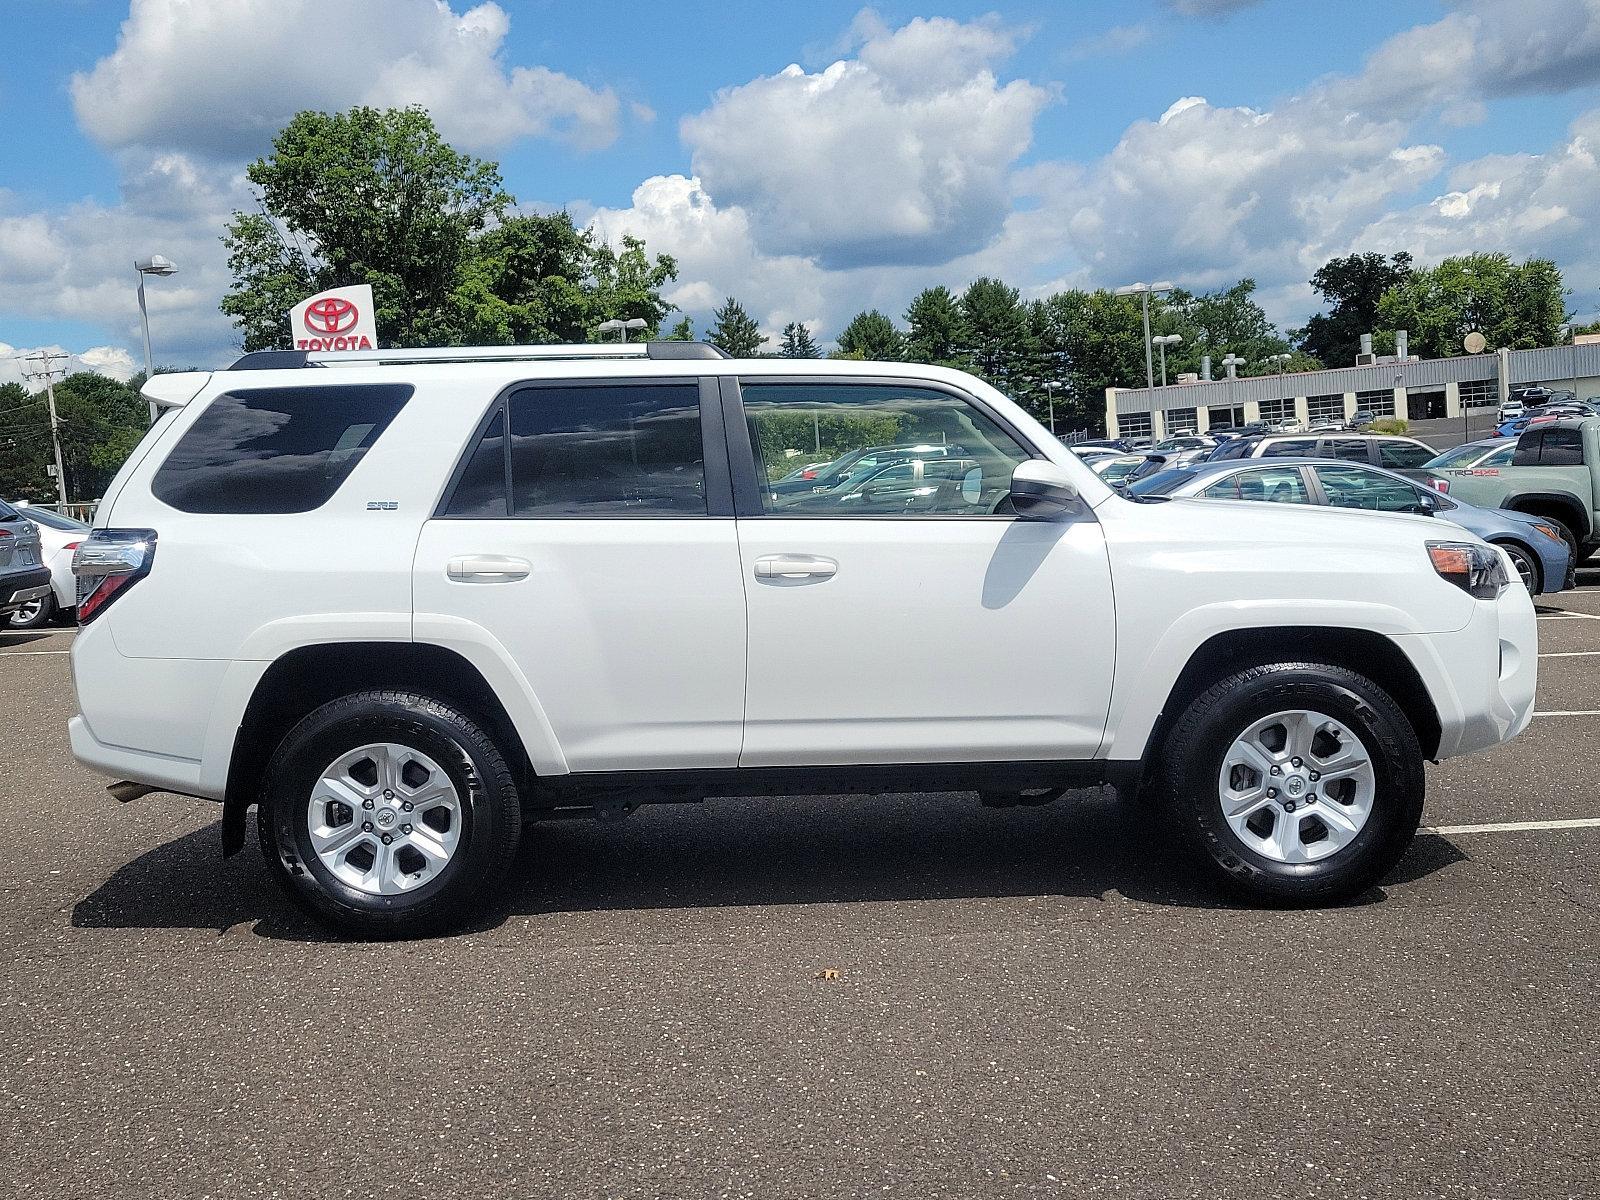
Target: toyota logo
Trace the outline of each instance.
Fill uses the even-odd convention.
[[[302,320],[309,331],[321,334],[338,334],[349,330],[357,323],[358,313],[355,305],[348,300],[338,297],[325,297],[309,304]]]

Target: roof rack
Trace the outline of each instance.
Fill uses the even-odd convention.
[[[701,360],[729,358],[720,348],[705,343],[678,341],[656,341],[641,343],[457,347],[336,351],[283,350],[254,352],[244,355],[227,369],[234,371],[320,367],[346,367],[401,364],[495,362],[535,360],[561,360],[565,361],[646,358],[654,360]]]

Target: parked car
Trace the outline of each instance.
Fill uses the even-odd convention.
[[[1078,457],[1091,464],[1101,458],[1116,457],[1125,453],[1121,449],[1100,445],[1087,445],[1075,444],[1067,447]]]
[[[1497,408],[1496,425],[1502,424],[1525,415],[1525,403],[1519,398],[1512,398]]]
[[[1306,457],[1335,458],[1394,469],[1418,468],[1436,456],[1435,448],[1415,439],[1396,435],[1346,434],[1333,435],[1279,435],[1236,439],[1219,447],[1208,456],[1208,461],[1263,457]]]
[[[38,528],[5,502],[0,501],[0,621],[8,624],[15,614],[50,594],[50,572],[43,562]]]
[[[1214,880],[1259,903],[1320,905],[1368,892],[1404,855],[1421,817],[1425,763],[1501,745],[1532,719],[1538,656],[1534,607],[1501,551],[1438,519],[1261,505],[1126,500],[993,386],[962,372],[918,364],[727,358],[708,346],[662,344],[250,354],[226,371],[155,374],[142,392],[166,412],[111,482],[75,561],[82,597],[74,654],[73,754],[113,778],[120,799],[162,789],[220,801],[223,851],[242,847],[250,809],[271,875],[307,909],[355,934],[392,937],[454,926],[495,897],[527,824],[549,818],[622,819],[643,803],[717,796],[971,789],[998,808],[1102,783],[1140,794]],[[805,445],[820,407],[868,445],[891,423],[906,444],[961,446],[978,469],[918,500],[861,498],[846,514],[796,513],[763,482]]]
[[[902,444],[869,446],[848,452],[814,473],[792,472],[770,485],[772,495],[782,497],[828,492],[840,487],[852,476],[871,472],[884,465],[914,457],[928,458],[961,453],[960,447],[935,444]]]
[[[1306,428],[1306,432],[1313,433],[1340,432],[1346,429],[1346,421],[1342,418],[1323,418],[1311,422]]]
[[[37,527],[40,536],[43,561],[50,573],[51,593],[29,602],[8,617],[10,628],[33,628],[42,626],[58,615],[71,616],[76,606],[76,581],[71,568],[73,552],[91,529],[86,523],[50,510],[20,502],[12,506],[26,519]]]
[[[1378,419],[1376,413],[1367,409],[1361,409],[1352,414],[1346,424],[1346,428],[1353,431],[1365,429]]]
[[[1093,471],[1109,484],[1116,486],[1124,485],[1160,470],[1167,466],[1166,456],[1151,454],[1125,454],[1107,458],[1103,457],[1089,461],[1089,465]]]
[[[1541,518],[1559,529],[1574,551],[1575,560],[1581,564],[1600,548],[1600,417],[1557,420],[1528,428],[1518,436],[1510,464],[1446,470],[1451,496],[1484,507],[1502,507]]]
[[[1515,450],[1515,442],[1491,438],[1464,444],[1444,451],[1419,467],[1399,469],[1399,473],[1429,486],[1442,493],[1450,492],[1449,470],[1508,465]]]
[[[1168,465],[1177,465],[1202,458],[1219,444],[1217,439],[1202,435],[1191,434],[1166,438],[1152,447],[1150,453],[1161,454],[1166,458]]]
[[[1298,418],[1290,417],[1269,422],[1269,432],[1276,433],[1297,433],[1305,430],[1302,423]]]
[[[1574,586],[1574,565],[1570,550],[1557,528],[1548,521],[1501,509],[1484,509],[1443,495],[1396,472],[1350,462],[1336,462],[1324,459],[1274,460],[1271,464],[1205,463],[1192,468],[1165,471],[1136,481],[1128,489],[1136,495],[1275,502],[1439,517],[1507,551],[1530,594],[1556,593]]]

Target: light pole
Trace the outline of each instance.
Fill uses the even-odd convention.
[[[1055,390],[1064,386],[1063,382],[1058,380],[1046,381],[1043,385],[1047,393],[1049,427],[1051,434],[1055,434],[1053,403],[1053,395]]]
[[[1167,385],[1166,358],[1166,349],[1169,345],[1174,346],[1181,344],[1183,340],[1182,335],[1174,333],[1169,335],[1159,336],[1152,339],[1153,343],[1160,349],[1160,371],[1161,385],[1164,389]]]
[[[599,333],[618,332],[619,342],[627,342],[629,331],[646,329],[648,322],[641,318],[632,318],[627,320],[617,319],[611,319],[601,323],[596,327]]]
[[[1174,290],[1175,285],[1169,281],[1150,284],[1139,282],[1114,289],[1113,294],[1121,296],[1132,295],[1139,295],[1142,301],[1144,346],[1147,371],[1147,388],[1154,389],[1154,368],[1151,345],[1149,299],[1151,294],[1165,294]]]
[[[139,278],[138,291],[138,300],[141,318],[147,381],[153,374],[153,363],[145,291],[145,276],[167,277],[177,272],[174,262],[158,254],[145,259],[135,261],[134,265]],[[154,424],[158,416],[157,408],[153,400],[149,407],[151,423]]]

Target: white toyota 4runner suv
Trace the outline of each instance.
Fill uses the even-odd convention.
[[[223,852],[239,850],[252,806],[265,859],[293,896],[341,928],[374,937],[456,926],[493,897],[528,822],[554,816],[619,817],[648,802],[762,794],[971,790],[994,806],[1050,800],[1066,789],[1107,784],[1139,794],[1222,883],[1260,903],[1322,904],[1370,889],[1399,859],[1419,826],[1425,762],[1502,744],[1531,719],[1537,661],[1534,607],[1503,554],[1437,518],[1204,500],[1140,502],[1115,494],[1042,426],[990,386],[959,371],[903,364],[729,359],[705,345],[249,354],[229,371],[157,375],[144,393],[166,411],[112,483],[75,564],[80,587],[72,750],[126,798],[157,789],[220,801]]]

